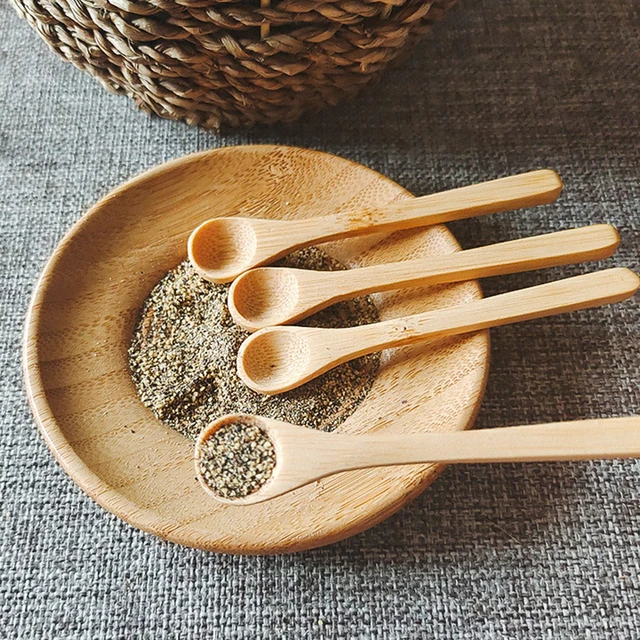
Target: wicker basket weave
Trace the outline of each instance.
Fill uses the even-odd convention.
[[[21,15],[28,20],[55,52],[99,79],[109,89],[130,96],[141,108],[159,115],[210,128],[293,121],[304,114],[351,97],[379,77],[385,66],[426,32],[432,22],[443,15],[456,0],[24,0],[11,0]]]

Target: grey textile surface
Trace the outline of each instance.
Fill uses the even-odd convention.
[[[312,147],[340,154],[383,172],[418,194],[544,166],[557,168],[567,183],[560,201],[548,207],[456,223],[451,226],[465,248],[605,220],[619,227],[623,243],[614,263],[640,271],[640,13],[637,0],[539,0],[462,2],[404,64],[356,102],[288,126],[242,132],[223,137],[138,113],[128,100],[105,93],[93,80],[53,56],[26,23],[19,20],[5,0],[0,0],[0,223],[1,227],[0,422],[0,637],[13,639],[386,638],[640,638],[640,510],[637,461],[450,467],[433,486],[409,506],[370,531],[325,549],[279,557],[229,557],[182,548],[133,529],[90,501],[58,467],[39,436],[27,406],[20,371],[21,326],[34,280],[61,236],[93,201],[136,172],[189,152],[238,143],[273,142]],[[640,413],[640,296],[630,303],[493,330],[491,375],[477,427]],[[485,291],[490,294],[593,268],[586,266],[486,280]]]

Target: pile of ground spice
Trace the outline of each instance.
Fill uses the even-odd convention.
[[[201,444],[198,461],[201,477],[212,491],[221,497],[231,499],[241,498],[253,493],[263,486],[271,476],[276,463],[276,457],[274,445],[263,430],[258,427],[239,423],[231,423],[223,426]]]
[[[129,360],[133,379],[142,401],[159,419],[189,438],[196,439],[202,429],[216,418],[228,413],[256,414],[327,431],[332,430],[354,412],[371,388],[378,368],[379,354],[372,354],[348,362],[298,388],[276,396],[264,396],[248,388],[236,374],[236,355],[241,344],[250,334],[236,325],[227,308],[228,285],[214,284],[203,280],[186,261],[168,273],[153,289],[145,302],[130,345]],[[299,324],[322,327],[345,327],[379,321],[378,313],[370,298],[365,297],[342,302],[321,311]],[[314,247],[294,253],[280,261],[277,265],[318,270],[335,270],[345,267]]]

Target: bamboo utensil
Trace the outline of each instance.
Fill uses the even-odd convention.
[[[209,494],[224,503],[251,504],[271,499],[330,475],[349,470],[395,465],[426,463],[482,463],[550,461],[640,457],[640,416],[552,423],[449,433],[397,434],[363,434],[353,435],[323,432],[263,417],[238,414],[222,417],[203,430],[196,447],[196,471],[202,485]],[[242,498],[226,499],[212,491],[202,476],[199,461],[202,446],[221,426],[237,423],[260,427],[265,433],[275,448],[275,465],[271,477],[256,491]]]
[[[270,396],[299,386],[341,363],[372,352],[418,342],[556,314],[621,301],[631,296],[638,288],[640,280],[632,271],[624,268],[613,268],[506,293],[462,305],[362,326],[336,329],[290,326],[281,326],[264,328],[247,338],[240,347],[237,360],[239,376],[251,389]]]
[[[204,278],[213,282],[228,282],[247,270],[276,259],[294,250],[317,243],[369,233],[375,230],[388,232],[439,223],[553,202],[563,188],[559,176],[552,170],[540,170],[385,205],[378,208],[367,207],[357,212],[352,211],[302,220],[278,220],[238,217],[222,217],[211,219],[199,225],[188,239],[188,256],[196,271]]]
[[[228,306],[234,322],[251,332],[269,326],[293,323],[339,301],[370,293],[402,288],[454,282],[606,258],[613,254],[619,243],[618,233],[612,226],[603,224],[568,230],[481,247],[436,258],[431,257],[372,266],[363,268],[329,272],[279,267],[268,267],[252,269],[239,276],[233,283],[229,291]]]

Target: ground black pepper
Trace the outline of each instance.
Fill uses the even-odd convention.
[[[202,429],[219,416],[229,413],[257,414],[323,430],[330,431],[352,414],[370,390],[378,368],[379,354],[368,355],[349,362],[296,389],[271,397],[258,394],[244,385],[236,374],[236,357],[240,344],[250,334],[234,324],[227,307],[228,285],[213,284],[201,278],[186,260],[169,272],[153,289],[145,302],[130,345],[129,358],[132,376],[142,402],[162,421],[191,439],[196,439]],[[338,303],[299,323],[309,326],[342,327],[379,321],[377,311],[369,296]],[[345,268],[317,248],[308,248],[279,261],[278,265],[321,270]]]
[[[235,499],[244,497],[260,489],[271,476],[276,463],[276,456],[274,446],[264,431],[258,427],[239,423],[231,423],[223,426],[201,443],[198,461],[201,477],[212,491],[223,498]]]

